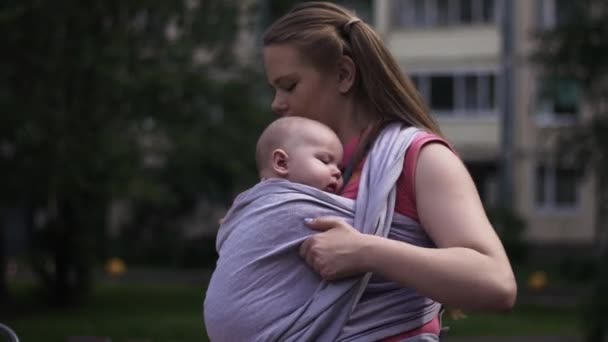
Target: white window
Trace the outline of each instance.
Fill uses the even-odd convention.
[[[536,166],[535,173],[535,181],[536,185],[535,192],[535,200],[537,208],[543,210],[572,210],[577,208],[578,198],[579,172],[575,167],[559,167],[555,166],[550,163],[541,163]]]
[[[556,77],[546,77],[539,79],[537,83],[536,105],[536,122],[540,125],[569,125],[577,121],[580,108],[581,97],[579,84],[574,80]]]
[[[496,101],[496,76],[492,71],[480,72],[438,73],[412,74],[411,78],[424,100],[434,113],[441,116],[484,116],[497,114]]]
[[[496,17],[495,0],[393,0],[391,3],[392,7],[391,12],[393,16],[392,20],[393,26],[405,28],[416,28],[448,26],[480,24],[489,24],[494,22]]]

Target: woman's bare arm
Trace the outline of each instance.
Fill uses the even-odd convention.
[[[473,309],[508,309],[513,306],[517,292],[515,280],[508,258],[500,241],[488,220],[473,182],[468,172],[458,157],[446,147],[440,144],[429,144],[421,150],[417,163],[415,183],[417,208],[421,225],[438,247],[434,249],[423,248],[388,239],[372,238],[366,244],[365,251],[367,268],[401,284],[415,288],[421,293],[447,305]]]

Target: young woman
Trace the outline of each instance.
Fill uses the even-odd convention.
[[[416,328],[409,322],[402,331],[394,332],[400,323],[391,321],[391,310],[412,310],[411,316],[415,317],[417,308],[402,304],[400,296],[418,296],[450,306],[467,309],[504,310],[514,306],[517,290],[511,267],[502,245],[486,216],[474,184],[464,165],[445,140],[414,87],[371,27],[342,7],[326,2],[306,2],[297,6],[270,27],[264,37],[264,61],[268,81],[275,91],[271,109],[280,116],[301,116],[323,122],[336,132],[345,148],[344,161],[345,185],[341,194],[352,199],[357,197],[359,175],[367,152],[375,138],[387,123],[397,121],[426,130],[424,134],[418,134],[406,155],[402,173],[397,182],[396,213],[410,218],[418,225],[417,229],[431,239],[436,248],[421,247],[408,242],[407,237],[391,236],[387,238],[361,234],[343,221],[326,217],[310,219],[309,227],[323,232],[312,236],[301,245],[300,254],[307,263],[326,280],[335,280],[368,272],[375,275],[360,300],[359,311],[355,310],[346,328],[355,332],[364,321],[367,329],[385,330],[387,335],[380,337],[384,341],[395,341],[418,336],[438,335],[440,327],[438,316],[416,321]],[[381,310],[364,311],[389,298],[394,298],[400,307]]]

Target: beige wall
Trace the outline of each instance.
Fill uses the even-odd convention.
[[[594,236],[595,226],[594,178],[589,176],[583,179],[578,192],[579,198],[578,206],[570,211],[548,211],[538,208],[535,203],[535,170],[538,156],[543,157],[554,148],[549,138],[556,129],[538,123],[535,117],[536,69],[530,62],[529,57],[535,46],[531,36],[536,24],[536,1],[522,0],[503,0],[515,2],[515,33],[516,55],[514,63],[514,108],[515,112],[514,135],[514,191],[515,207],[526,220],[528,225],[526,233],[529,240],[537,242],[591,242]],[[500,25],[442,28],[422,30],[392,30],[388,22],[391,0],[374,0],[375,25],[393,54],[408,72],[482,70],[501,70],[501,39]],[[501,125],[500,115],[485,117],[438,117],[440,126],[450,141],[465,160],[480,160],[499,161]]]
[[[474,61],[480,61],[495,62],[500,50],[498,32],[495,26],[480,26],[449,28],[444,28],[429,30],[392,31],[387,37],[387,45],[397,59],[411,63],[425,63],[429,61],[446,60],[455,63],[469,64]]]
[[[428,30],[398,30],[388,31],[389,24],[385,22],[378,22],[383,31],[383,35],[388,47],[407,72],[428,72],[492,70],[498,70],[498,62],[500,42],[496,26],[489,25]],[[442,129],[450,141],[464,158],[468,160],[494,160],[498,157],[500,123],[497,115],[477,118],[454,118],[437,116],[437,118]],[[376,9],[389,9],[384,0],[382,6],[376,5]],[[376,15],[376,20],[387,20],[388,16]]]
[[[458,118],[440,118],[438,121],[443,132],[450,142],[458,152],[461,158],[468,161],[496,160],[499,156],[500,136],[500,125],[498,116],[480,119]]]

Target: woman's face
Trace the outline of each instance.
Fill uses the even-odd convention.
[[[319,121],[336,130],[336,119],[340,106],[338,105],[340,97],[339,88],[339,79],[337,73],[327,72],[322,73],[304,59],[296,49],[288,45],[272,45],[264,48],[263,52],[266,72],[269,84],[275,92],[271,107],[278,116],[296,116],[308,118]]]

